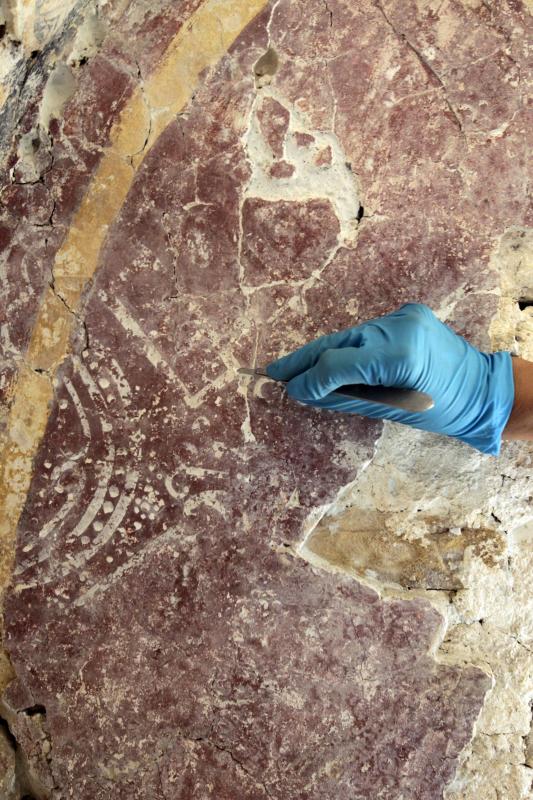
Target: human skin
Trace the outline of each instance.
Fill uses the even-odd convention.
[[[527,361],[516,356],[512,361],[515,390],[515,398],[511,414],[502,435],[503,440],[520,440],[533,441],[533,362]]]

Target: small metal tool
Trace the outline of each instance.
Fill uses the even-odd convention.
[[[331,394],[334,394],[389,406],[415,413],[423,412],[434,407],[434,401],[429,394],[415,390],[384,386],[378,386],[362,384],[350,384],[341,386]],[[269,376],[264,368],[247,368],[243,367],[236,370],[240,374],[255,377],[262,377],[282,383],[287,383],[285,381],[274,379]]]

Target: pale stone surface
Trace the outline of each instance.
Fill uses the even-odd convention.
[[[21,41],[27,56],[33,51],[42,49],[61,29],[70,12],[81,3],[77,0],[4,0],[2,4],[2,11],[8,33],[12,38]]]

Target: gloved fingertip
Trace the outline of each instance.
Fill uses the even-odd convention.
[[[287,394],[293,399],[303,403],[311,403],[315,402],[323,397],[312,376],[314,371],[311,369],[295,377],[286,383],[286,388]]]
[[[271,362],[265,367],[265,371],[267,375],[271,378],[275,380],[284,380],[283,372],[283,368],[278,358],[278,360]]]
[[[310,399],[313,399],[306,396],[305,386],[303,384],[303,375],[298,375],[286,383],[285,387],[287,395],[292,399],[301,402],[305,402]]]

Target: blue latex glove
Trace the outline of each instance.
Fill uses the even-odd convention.
[[[502,352],[488,354],[477,350],[438,319],[430,308],[422,304],[408,303],[392,313],[349,329],[318,338],[292,353],[269,364],[266,371],[270,377],[287,381],[286,390],[290,397],[303,403],[322,408],[386,419],[457,438],[485,453],[498,455],[501,447],[501,435],[510,415],[514,399],[514,380],[510,353]],[[359,383],[415,389],[430,394],[435,404],[431,410],[415,413],[355,399],[327,395],[342,384]]]

